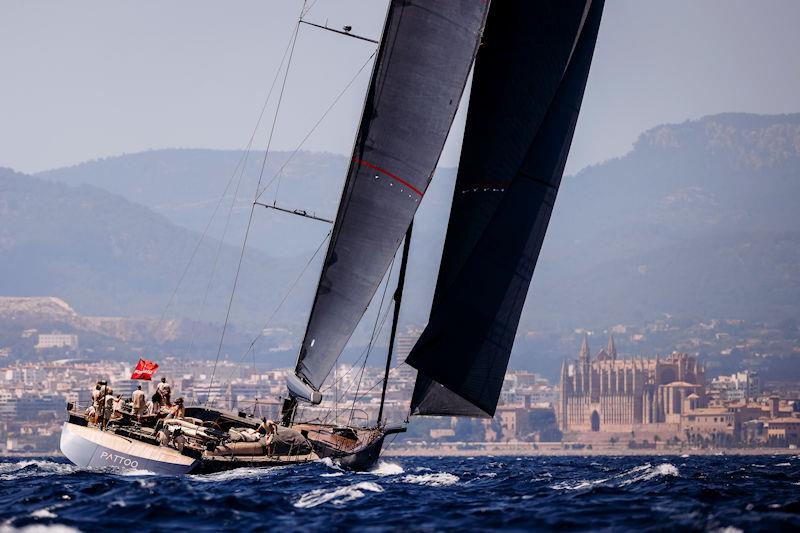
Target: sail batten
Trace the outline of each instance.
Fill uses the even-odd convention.
[[[343,192],[295,371],[296,376],[313,389],[319,390],[361,319],[400,244],[426,190],[441,153],[476,54],[489,3],[471,0],[442,2],[435,0],[391,0]]]
[[[586,84],[603,7],[602,0],[555,0],[536,2],[495,2],[488,18],[484,47],[478,55],[459,171],[430,321],[406,362],[419,370],[412,401],[412,415],[493,416],[495,411],[522,310],[559,187]]]

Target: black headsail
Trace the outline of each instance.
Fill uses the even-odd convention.
[[[603,8],[603,0],[545,0],[533,2],[509,1],[492,3],[483,44],[476,60],[470,105],[451,214],[430,321],[406,362],[419,370],[411,407],[413,414],[436,415],[490,416],[494,414],[522,309],[561,180],[585,88]]]
[[[426,190],[441,153],[478,48],[488,8],[487,0],[391,0],[343,193],[295,372],[288,381],[294,397],[319,401],[318,391],[363,315],[403,238]]]

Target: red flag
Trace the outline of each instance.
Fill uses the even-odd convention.
[[[130,379],[151,380],[153,375],[157,369],[159,365],[154,362],[143,359],[140,358],[138,363]]]

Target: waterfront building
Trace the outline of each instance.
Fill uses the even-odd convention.
[[[672,426],[672,433],[676,432],[681,420],[681,413],[694,401],[697,408],[705,392],[705,367],[699,363],[696,357],[676,352],[666,357],[619,359],[613,337],[609,338],[607,347],[599,351],[594,358],[590,357],[588,339],[585,335],[578,359],[570,362],[564,362],[561,371],[558,413],[559,429],[563,432],[630,432],[648,425],[664,424]]]
[[[712,380],[709,384],[709,395],[722,402],[737,402],[757,399],[761,392],[761,386],[759,376],[757,371],[746,370],[727,376],[720,376]]]

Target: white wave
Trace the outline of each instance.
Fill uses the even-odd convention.
[[[791,463],[787,462],[782,462],[784,463],[779,463],[774,466],[776,466],[780,467],[791,466]]]
[[[344,473],[342,472],[335,472],[331,473],[324,473],[319,476],[321,477],[339,477],[344,475]]]
[[[479,477],[493,478],[496,477],[497,473],[493,472],[489,472],[487,473],[483,473],[479,474]]]
[[[129,477],[132,476],[136,477],[141,476],[152,476],[159,475],[151,471],[140,469],[133,469],[135,470],[113,471],[114,474],[121,476]]]
[[[79,530],[72,527],[60,524],[36,525],[31,525],[20,528],[16,528],[6,524],[0,524],[0,533],[81,533]]]
[[[679,457],[686,459],[684,458],[688,458],[691,457],[687,454],[683,454]]]
[[[610,480],[610,478],[601,478],[603,479],[589,480],[579,480],[574,482],[566,481],[558,482],[550,486],[551,489],[558,490],[579,490],[602,484]]]
[[[669,463],[662,463],[654,467],[648,464],[636,468],[628,472],[628,474],[635,473],[639,474],[621,482],[620,486],[625,486],[636,482],[649,480],[658,477],[663,477],[667,476],[678,477],[679,473],[678,468]]]
[[[377,465],[370,470],[365,472],[356,472],[359,474],[369,474],[373,475],[382,476],[398,475],[404,473],[402,466],[396,463],[384,461],[379,461]]]
[[[738,528],[734,526],[725,526],[727,527],[723,527],[713,530],[712,533],[743,533],[743,530]]]
[[[286,466],[273,466],[271,467],[244,467],[226,471],[210,474],[196,474],[187,476],[192,480],[202,482],[220,482],[252,478],[258,478],[269,475],[274,472],[288,467]]]
[[[428,472],[432,471],[432,469],[427,467],[417,467],[413,468],[414,473],[415,472],[423,472],[427,471]]]
[[[679,472],[676,466],[669,463],[664,463],[654,466],[649,463],[645,463],[609,478],[603,478],[591,480],[584,479],[575,481],[565,481],[557,482],[549,487],[555,490],[581,490],[608,483],[612,485],[617,484],[616,480],[620,480],[618,487],[626,486],[637,482],[649,480],[657,477],[668,476],[679,477]]]
[[[372,482],[363,482],[333,489],[316,489],[302,495],[297,502],[294,503],[294,507],[301,508],[312,508],[329,502],[335,506],[340,506],[348,502],[364,497],[367,492],[372,492],[379,493],[384,491],[381,486]]]
[[[539,476],[531,479],[533,480],[531,481],[537,482],[542,481],[546,481],[551,480],[553,476],[549,472],[545,471]]]
[[[28,460],[17,462],[6,462],[0,463],[0,480],[4,480],[8,481],[28,477],[39,477],[53,475],[65,475],[73,473],[79,470],[77,467],[71,464],[45,460]]]
[[[46,508],[36,510],[31,513],[30,512],[30,516],[36,518],[55,518],[58,516],[49,509],[51,508],[44,507]]]
[[[319,459],[318,462],[323,464],[329,468],[336,470],[341,471],[343,470],[337,461],[335,461],[328,457],[324,457],[326,458]]]
[[[456,484],[461,479],[457,476],[449,473],[441,472],[417,475],[407,475],[400,479],[401,482],[432,486],[447,486]]]

